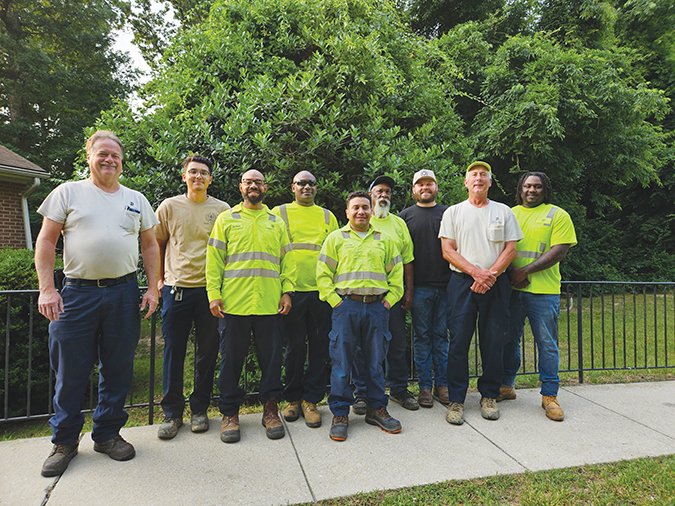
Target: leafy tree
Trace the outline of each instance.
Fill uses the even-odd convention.
[[[461,0],[412,0],[408,2],[401,2],[402,6],[409,14],[413,28],[422,34],[431,35],[443,34],[456,25],[469,21],[473,21],[485,19],[492,13],[505,5],[505,0],[476,0],[469,2]]]
[[[3,0],[0,5],[0,142],[48,170],[57,178],[70,178],[75,154],[81,146],[83,129],[92,123],[102,110],[109,108],[115,100],[125,97],[129,89],[132,76],[126,56],[112,50],[112,30],[120,24],[121,0],[92,0],[85,2],[66,0],[39,2],[32,0]]]
[[[320,199],[343,217],[343,198],[349,190],[366,187],[375,176],[386,172],[408,189],[414,172],[426,167],[435,171],[449,200],[455,200],[461,181],[455,176],[470,158],[460,119],[453,110],[453,90],[449,77],[456,69],[434,42],[412,35],[391,3],[378,0],[310,0],[300,3],[274,0],[216,1],[207,20],[181,32],[165,53],[157,76],[142,92],[143,104],[137,112],[122,104],[103,114],[99,125],[118,131],[127,147],[126,182],[150,192],[155,203],[179,191],[178,165],[183,156],[195,151],[214,158],[218,164],[214,192],[232,203],[241,200],[236,187],[241,173],[250,168],[262,169],[270,183],[270,204],[289,200],[288,186],[295,171],[309,169],[320,179]],[[399,192],[399,206],[407,191]]]

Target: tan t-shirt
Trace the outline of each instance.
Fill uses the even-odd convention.
[[[160,222],[156,229],[157,238],[162,241],[167,241],[164,262],[164,281],[166,285],[188,288],[205,287],[205,262],[207,242],[214,223],[219,214],[230,208],[228,204],[210,196],[202,203],[196,203],[190,200],[184,194],[164,200],[157,209],[156,214]]]
[[[122,186],[114,193],[106,193],[87,179],[79,181],[64,183],[53,190],[38,208],[38,213],[53,221],[63,224],[64,250],[64,272],[67,277],[83,279],[98,279],[117,278],[137,270],[139,247],[139,233],[153,227],[157,220],[147,199],[139,192]]]

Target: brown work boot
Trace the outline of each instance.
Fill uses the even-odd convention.
[[[284,437],[285,433],[284,427],[279,417],[277,401],[272,398],[265,403],[262,420],[262,424],[266,429],[266,434],[269,439],[279,439]]]
[[[306,425],[311,428],[316,428],[321,426],[322,422],[320,413],[315,403],[303,400],[301,404],[302,412]]]
[[[499,393],[496,399],[497,402],[500,402],[504,400],[513,400],[517,398],[515,387],[512,385],[502,385],[499,389]]]
[[[450,404],[448,386],[439,386],[434,388],[434,398],[446,407]]]
[[[240,430],[239,419],[237,414],[230,416],[223,415],[220,427],[220,438],[222,442],[229,443],[234,443],[240,441]]]
[[[546,416],[550,419],[554,421],[564,421],[564,413],[558,401],[556,396],[542,396],[542,408],[544,408]]]
[[[282,414],[286,422],[291,422],[295,421],[299,418],[301,406],[301,401],[289,401],[282,411]]]
[[[432,393],[430,389],[421,389],[418,398],[418,403],[421,407],[428,408],[433,407],[433,398]]]

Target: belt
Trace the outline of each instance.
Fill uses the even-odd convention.
[[[133,272],[117,278],[111,278],[95,280],[72,278],[65,278],[64,285],[69,286],[96,286],[100,288],[113,286],[121,284],[133,279],[136,279],[137,273]]]
[[[384,294],[374,295],[364,295],[350,294],[346,296],[353,300],[364,303],[371,303],[383,300]]]

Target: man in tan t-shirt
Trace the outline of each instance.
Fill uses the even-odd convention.
[[[184,365],[189,333],[194,322],[195,329],[196,351],[194,389],[190,396],[191,422],[191,432],[203,432],[209,429],[207,410],[211,398],[215,366],[218,350],[218,319],[211,314],[206,291],[205,268],[206,245],[214,222],[220,213],[229,209],[229,205],[207,194],[208,188],[212,181],[212,162],[205,157],[194,155],[183,159],[182,180],[186,183],[187,193],[164,200],[157,209],[156,214],[160,224],[155,228],[162,259],[162,270],[159,284],[162,300],[162,331],[164,342],[163,383],[163,399],[161,403],[165,418],[158,431],[159,439],[172,439],[183,424],[183,414],[185,403],[183,388]]]

